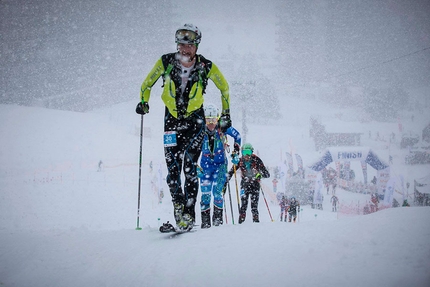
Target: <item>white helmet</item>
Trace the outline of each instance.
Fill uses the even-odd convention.
[[[219,116],[219,111],[217,107],[213,104],[209,104],[204,107],[205,118],[218,118]]]
[[[175,42],[178,44],[193,44],[197,45],[199,44],[201,40],[202,34],[199,28],[196,26],[192,24],[186,24],[177,29],[177,30],[175,34]]]

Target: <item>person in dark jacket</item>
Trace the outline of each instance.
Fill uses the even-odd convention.
[[[287,214],[287,210],[289,205],[289,201],[287,197],[288,196],[283,195],[282,196],[279,201],[280,209],[281,207],[280,221],[285,221],[286,223],[288,215]]]
[[[251,199],[251,212],[253,216],[253,222],[259,222],[259,214],[258,210],[259,194],[261,186],[259,181],[263,178],[269,178],[270,174],[263,162],[258,156],[253,153],[254,150],[252,145],[246,142],[242,147],[242,157],[238,159],[232,158],[233,166],[228,173],[227,181],[231,178],[236,171],[240,171],[241,175],[241,180],[240,184],[241,190],[241,204],[239,218],[239,225],[245,221],[249,197]]]
[[[297,216],[297,214],[300,210],[300,203],[294,198],[296,197],[291,197],[290,202],[289,200],[288,213],[289,215],[288,222],[296,222]]]

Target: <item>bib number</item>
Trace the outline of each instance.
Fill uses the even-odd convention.
[[[178,145],[177,144],[177,142],[176,131],[169,131],[164,133],[164,147],[169,147]]]

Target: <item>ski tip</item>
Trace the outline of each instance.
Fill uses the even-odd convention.
[[[142,228],[140,227],[136,227],[135,231],[136,230],[142,230]]]

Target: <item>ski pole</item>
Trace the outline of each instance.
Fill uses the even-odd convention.
[[[236,190],[237,200],[239,214],[240,216],[240,201],[238,187],[237,179],[236,170],[236,165],[233,165],[233,166],[235,181]]]
[[[269,215],[271,219],[272,223],[274,221],[271,214],[266,198],[263,190],[261,186],[260,187],[261,191],[263,195],[264,200],[269,213]]]
[[[137,225],[136,230],[141,230],[143,229],[139,226],[140,216],[140,202],[141,184],[141,179],[142,161],[142,154],[143,136],[143,115],[141,115],[141,120],[140,139],[140,145],[139,164],[139,171],[138,190],[138,199],[137,218]]]
[[[231,192],[229,183],[228,181],[227,187],[228,187],[229,196],[230,206],[232,219],[232,223],[234,226],[234,219],[233,210],[232,203]]]
[[[225,219],[227,225],[228,223],[227,210],[225,204],[225,196],[223,193],[223,212],[225,216]]]

